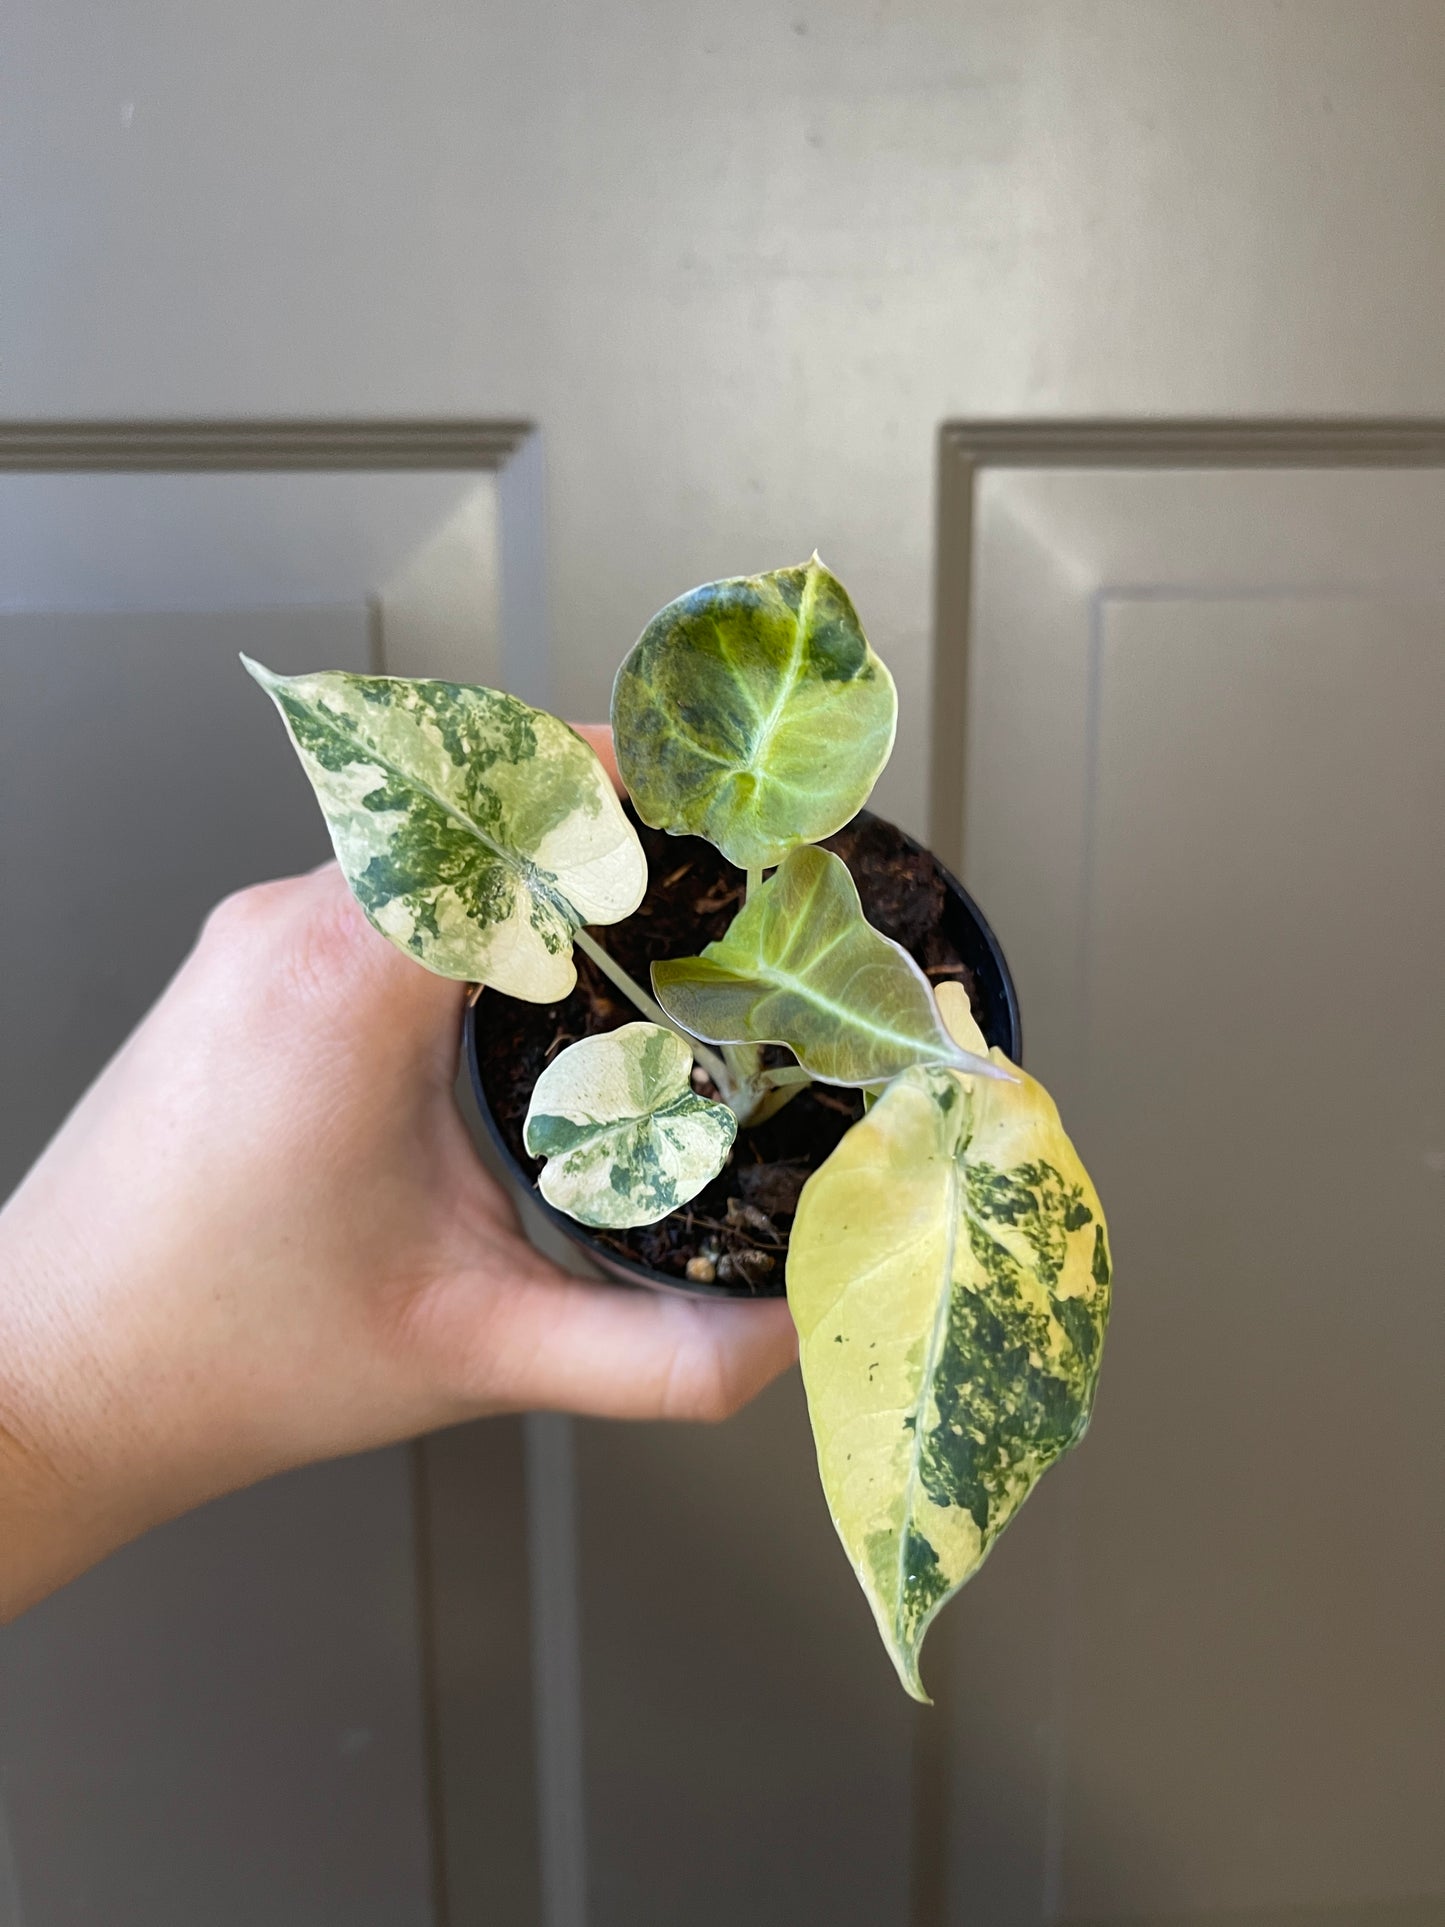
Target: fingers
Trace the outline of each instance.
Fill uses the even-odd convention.
[[[278,1003],[309,1023],[318,1004],[329,1032],[342,1011],[350,1028],[379,1043],[417,1051],[434,1044],[437,1064],[450,1077],[465,986],[431,972],[399,950],[370,925],[337,866],[332,861],[307,874],[254,886],[226,898],[210,915],[196,956],[209,981],[236,986],[227,996],[263,997],[269,1009]]]
[[[625,794],[625,788],[618,769],[610,724],[572,724],[573,729],[597,754],[619,794]]]
[[[798,1341],[785,1301],[706,1301],[570,1278],[538,1258],[535,1272],[483,1322],[485,1355],[477,1358],[472,1392],[493,1409],[551,1409],[598,1417],[715,1421],[732,1415],[796,1360]]]

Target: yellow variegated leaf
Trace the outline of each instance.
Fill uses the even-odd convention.
[[[868,643],[846,591],[815,555],[807,565],[707,584],[670,603],[654,617],[618,672],[611,715],[619,766],[639,815],[652,827],[708,838],[739,868],[772,868],[794,847],[826,838],[850,820],[865,801],[893,746],[897,703],[893,680]]]
[[[1099,1201],[1046,1091],[994,1052],[1016,1081],[979,1080],[941,1069],[913,1069],[898,1077],[805,1186],[791,1235],[786,1276],[824,1491],[837,1528],[906,1690],[924,1699],[917,1658],[926,1630],[943,1603],[974,1573],[1043,1472],[1083,1434],[1089,1419],[1109,1307],[1111,1259]]]
[[[638,1022],[575,1042],[550,1062],[536,1083],[523,1130],[528,1152],[547,1159],[538,1186],[547,1201],[582,1223],[615,1229],[654,1223],[696,1195],[725,1166],[738,1126],[732,1110],[698,1096],[691,1087],[692,1054],[677,1033],[652,1023]]]
[[[618,922],[635,911],[646,889],[646,862],[638,839],[595,752],[564,723],[501,692],[452,683],[329,672],[286,678],[242,657],[249,671],[274,699],[321,804],[341,867],[371,923],[397,946],[439,975],[487,984],[525,1000],[553,1003],[569,994],[575,982],[572,934],[581,924]]]
[[[935,995],[940,1015],[950,1035],[964,1050],[976,1055],[988,1056],[989,1046],[974,1015],[967,990],[962,982],[946,979],[937,984]]]

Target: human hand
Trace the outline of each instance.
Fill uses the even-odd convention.
[[[572,1279],[529,1246],[508,1198],[481,1165],[453,1098],[465,987],[419,969],[369,927],[333,864],[313,874],[244,890],[218,907],[169,989],[84,1098],[0,1217],[0,1617],[8,1617],[134,1535],[209,1498],[291,1466],[365,1449],[485,1413],[543,1408],[619,1417],[718,1418],[733,1412],[789,1363],[796,1349],[786,1304],[705,1302]],[[611,762],[607,731],[584,731]]]

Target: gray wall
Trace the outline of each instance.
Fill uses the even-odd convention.
[[[1445,86],[1445,37],[1436,0],[917,0],[885,7],[874,0],[606,0],[339,0],[208,8],[171,0],[11,0],[0,72],[0,414],[441,414],[535,418],[547,437],[556,698],[574,711],[600,713],[617,653],[679,585],[821,550],[844,575],[916,702],[881,800],[922,827],[933,435],[942,418],[994,414],[1419,412],[1445,407],[1445,264],[1438,105]]]

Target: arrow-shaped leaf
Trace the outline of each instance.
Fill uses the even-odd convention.
[[[892,677],[868,644],[846,590],[816,556],[803,566],[709,583],[667,605],[654,617],[618,671],[611,714],[620,769],[639,814],[651,827],[708,838],[739,868],[772,868],[792,848],[827,837],[851,819],[866,800],[892,748],[898,703]]]
[[[565,998],[575,983],[571,936],[580,924],[617,922],[637,909],[646,888],[646,862],[639,842],[595,753],[564,723],[505,694],[480,687],[335,672],[285,678],[243,657],[247,669],[275,700],[325,813],[338,861],[371,923],[399,947],[439,975],[484,983],[531,1002]]]
[[[655,994],[669,1015],[695,1036],[714,1042],[780,1043],[792,1048],[803,1068],[819,1080],[851,1086],[882,1082],[911,1066],[938,1062],[994,1074],[988,1062],[964,1050],[949,1036],[926,978],[907,952],[867,924],[848,866],[830,852],[809,845],[792,852],[738,913],[725,936],[696,956],[653,964]]]
[[[528,1153],[548,1159],[537,1182],[545,1199],[585,1224],[616,1229],[654,1223],[696,1195],[725,1165],[736,1134],[737,1120],[728,1107],[701,1098],[691,1088],[692,1055],[677,1034],[656,1024],[638,1022],[578,1041],[556,1056],[537,1080],[523,1129]]]
[[[786,1288],[800,1336],[802,1369],[826,1499],[905,1688],[924,1699],[917,1658],[926,1630],[943,1603],[974,1573],[1044,1471],[1084,1434],[1094,1394],[1110,1300],[1109,1242],[1097,1197],[1044,1089],[1019,1071],[1006,1083],[924,1068],[902,1074],[806,1183],[790,1238]]]

